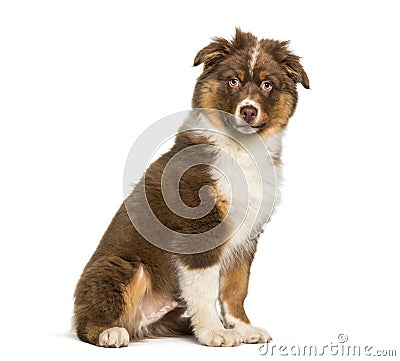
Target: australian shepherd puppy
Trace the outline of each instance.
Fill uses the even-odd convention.
[[[281,137],[296,107],[298,98],[296,88],[297,83],[308,89],[309,81],[298,57],[289,50],[287,41],[260,39],[237,28],[235,37],[230,41],[218,37],[195,55],[194,66],[204,64],[204,69],[195,86],[192,105],[194,113],[177,134],[173,147],[149,166],[141,179],[119,209],[82,274],[75,290],[74,323],[78,337],[82,340],[98,346],[111,347],[127,346],[130,340],[151,337],[194,334],[200,344],[211,346],[234,346],[243,343],[267,342],[272,338],[266,331],[251,324],[244,309],[250,271],[259,235],[278,197]],[[212,201],[206,212],[191,217],[173,210],[164,197],[169,195],[167,168],[172,161],[173,165],[168,174],[180,173],[178,187],[179,199],[190,211]],[[260,140],[271,158],[264,157],[266,166],[256,167],[251,161],[258,156],[245,150]],[[176,156],[188,149],[185,158],[196,164],[185,166]],[[163,233],[156,223],[173,233]],[[157,220],[151,218],[148,207]]]

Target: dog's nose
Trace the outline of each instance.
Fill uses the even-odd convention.
[[[250,123],[256,118],[258,113],[257,109],[253,106],[245,106],[240,109],[240,111],[241,117],[248,123]]]

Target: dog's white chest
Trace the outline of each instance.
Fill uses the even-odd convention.
[[[259,147],[252,148],[252,144],[247,144],[248,147],[239,146],[233,142],[224,142],[221,148],[221,143],[219,143],[220,152],[216,159],[214,166],[213,177],[216,181],[217,193],[229,203],[226,219],[232,232],[227,244],[228,255],[239,248],[251,246],[251,239],[261,232],[263,226],[267,223],[279,196],[279,181],[280,177],[273,166],[272,161],[267,151],[260,155]],[[273,152],[275,147],[268,146],[269,150]],[[257,150],[257,154],[253,151]]]

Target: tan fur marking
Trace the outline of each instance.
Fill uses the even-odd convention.
[[[288,74],[291,76],[296,75],[294,76],[299,76],[299,73],[296,71],[291,67],[287,65],[284,65],[283,67],[284,69],[287,73]]]
[[[259,80],[262,81],[266,79],[268,74],[268,72],[266,71],[260,71],[259,74]]]
[[[279,94],[279,101],[269,110],[268,114],[269,118],[268,122],[267,127],[260,131],[259,134],[264,138],[281,132],[283,127],[288,123],[288,121],[292,114],[293,110],[293,99],[290,94],[284,93]]]
[[[281,159],[273,159],[273,164],[275,167],[279,167],[282,166],[282,162]]]
[[[215,101],[216,99],[215,94],[218,88],[219,84],[216,80],[211,79],[209,80],[203,84],[202,89],[200,101],[200,107],[204,108],[217,109],[218,109],[218,107]]]
[[[245,312],[243,303],[247,295],[250,267],[248,262],[235,260],[237,261],[226,268],[222,278],[222,284],[220,290],[220,296],[221,300],[226,306],[226,310],[232,316],[242,321],[247,324],[251,324]]]
[[[200,108],[209,109],[219,109],[220,107],[217,102],[215,95],[220,85],[218,81],[213,79],[210,79],[203,83],[198,103],[197,103],[196,107]],[[216,129],[222,130],[225,128],[224,123],[219,114],[215,113],[216,112],[207,113],[207,120],[211,122]]]
[[[218,191],[218,189],[215,190],[216,194],[216,205],[219,209],[221,211],[221,215],[223,219],[225,218],[228,212],[229,208],[229,203]]]
[[[239,80],[242,82],[243,82],[245,74],[244,71],[240,70],[237,71],[237,72]]]
[[[142,299],[145,294],[151,293],[151,284],[150,277],[147,272],[142,265],[140,265],[135,276],[132,280],[126,287],[123,296],[125,304],[126,305],[124,311],[119,320],[119,323],[128,329],[130,334],[135,329],[139,322],[141,318],[139,306]]]

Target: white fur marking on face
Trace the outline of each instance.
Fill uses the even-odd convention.
[[[240,110],[245,106],[254,106],[257,110],[257,116],[255,122],[256,123],[261,113],[261,108],[259,104],[252,99],[250,98],[246,98],[240,102],[237,107],[235,113],[235,117],[241,119],[241,117]]]
[[[114,347],[118,348],[121,347],[128,346],[130,338],[129,335],[128,331],[124,328],[118,327],[114,327],[104,331],[100,334],[98,344],[99,342],[99,346],[106,347]]]
[[[257,42],[256,46],[252,49],[251,54],[250,60],[249,63],[249,68],[250,74],[253,78],[253,72],[255,64],[257,60],[257,58],[259,54],[260,46],[259,42]]]

